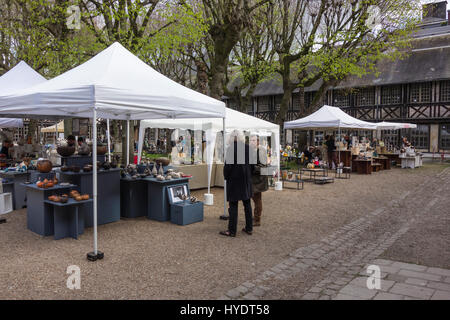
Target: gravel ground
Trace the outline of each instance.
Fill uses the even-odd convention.
[[[263,196],[264,211],[261,227],[256,227],[251,237],[239,231],[236,238],[228,238],[218,235],[219,231],[226,229],[227,222],[217,219],[223,213],[223,192],[219,187],[212,190],[215,195],[215,206],[205,208],[205,220],[201,223],[183,226],[149,220],[145,218],[129,219],[99,227],[99,249],[105,253],[105,259],[95,262],[86,261],[85,254],[92,250],[92,229],[88,229],[77,239],[64,239],[56,241],[51,237],[41,237],[26,229],[26,210],[18,210],[6,215],[8,222],[0,225],[0,299],[216,299],[228,290],[272,267],[297,248],[319,240],[343,225],[348,224],[366,212],[397,198],[411,187],[443,169],[440,164],[426,164],[423,168],[412,170],[394,169],[373,174],[369,176],[353,175],[350,180],[336,180],[334,184],[320,185],[305,183],[304,190],[267,191]],[[394,259],[402,254],[407,258],[414,249],[415,256],[422,255],[427,264],[440,266],[447,263],[437,252],[448,239],[448,221],[436,213],[436,219],[431,216],[435,229],[418,224],[419,231],[412,237],[421,243],[412,249],[393,250],[390,257]],[[70,290],[66,288],[66,268],[70,265],[78,265],[81,270],[81,290]],[[244,226],[243,209],[240,205],[238,231]],[[398,245],[401,249],[411,242],[408,238],[401,238]],[[423,250],[429,242],[438,244],[428,250]],[[203,190],[192,193],[202,199]],[[446,232],[436,234],[437,227]]]

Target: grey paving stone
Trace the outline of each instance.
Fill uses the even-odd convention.
[[[234,289],[238,291],[242,294],[243,294],[247,293],[249,289],[246,287],[242,285],[237,287]]]
[[[447,283],[450,283],[450,277],[446,277],[443,281]]]
[[[324,295],[320,296],[318,300],[331,300],[331,296],[327,295]]]
[[[401,283],[397,283],[391,288],[390,293],[399,294],[415,298],[424,299],[428,299],[432,296],[435,291],[434,289],[433,289],[422,287],[406,284]]]
[[[337,293],[336,290],[328,289],[327,289],[323,291],[322,294],[329,295],[333,295]]]
[[[256,300],[260,299],[251,293],[246,294],[244,297],[243,295],[243,299],[248,300]]]
[[[450,292],[448,291],[443,291],[437,290],[433,295],[431,298],[431,300],[450,300]]]
[[[375,296],[377,292],[376,290],[371,290],[359,286],[351,285],[350,284],[341,289],[342,290],[338,293],[342,293],[344,294],[362,298],[363,299],[369,299]]]
[[[315,300],[319,298],[319,294],[317,293],[309,293],[305,294],[302,298],[304,300]]]
[[[359,286],[365,288],[367,288],[367,281],[368,277],[359,277],[354,279],[348,284]],[[380,290],[383,291],[387,291],[396,283],[393,281],[380,279]]]
[[[375,300],[403,300],[405,296],[401,295],[384,292],[380,292],[372,299]]]
[[[366,300],[360,297],[357,297],[340,293],[335,297],[331,299],[334,300]]]
[[[406,276],[395,274],[388,274],[388,277],[387,275],[386,280],[390,280],[403,283],[404,282],[409,278]]]
[[[450,270],[446,269],[430,267],[427,270],[428,273],[439,275],[443,276],[450,277]]]
[[[407,279],[406,279],[405,283],[415,285],[422,286],[426,286],[428,282],[427,280],[413,278],[409,278]]]
[[[230,300],[230,298],[228,296],[224,295],[220,297],[219,296],[218,300]]]
[[[264,295],[266,291],[260,288],[261,287],[257,287],[250,292],[251,293],[255,296],[260,297]]]
[[[398,275],[407,276],[405,277],[411,278],[415,278],[433,281],[439,281],[441,280],[441,276],[430,274],[423,272],[419,272],[407,270],[400,270],[398,273]]]
[[[395,262],[390,266],[401,268],[399,269],[404,269],[414,271],[426,271],[427,268],[428,267],[415,264],[411,264],[400,262]]]
[[[225,294],[229,297],[232,298],[237,298],[242,295],[241,294],[240,291],[239,291],[235,289],[232,289],[230,290]]]
[[[442,291],[446,291],[450,292],[450,284],[449,284],[442,282],[429,282],[427,286],[427,287],[437,289]]]

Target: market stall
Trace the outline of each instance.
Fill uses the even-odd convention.
[[[138,149],[138,162],[141,163],[145,129],[150,128],[154,128],[177,129],[199,131],[205,132],[206,147],[202,156],[202,160],[198,163],[175,163],[172,160],[172,166],[186,174],[193,175],[189,183],[192,189],[203,188],[208,188],[208,193],[211,186],[223,186],[223,163],[221,157],[216,157],[217,161],[213,160],[214,150],[220,150],[223,148],[216,148],[216,142],[217,134],[223,130],[223,124],[222,119],[216,119],[198,118],[196,119],[177,119],[155,120],[145,120],[141,121],[140,127]],[[226,131],[228,133],[234,130],[245,131],[261,136],[269,136],[273,137],[273,142],[272,146],[273,150],[279,150],[280,145],[279,140],[279,126],[272,123],[226,107]],[[271,165],[275,170],[279,170],[279,160],[278,153],[274,152],[271,158]]]
[[[287,129],[306,130],[325,129],[338,129],[339,135],[337,146],[338,167],[341,163],[345,159],[344,168],[349,166],[350,158],[350,151],[348,146],[341,142],[340,133],[341,129],[361,129],[376,130],[377,128],[376,124],[360,120],[352,117],[339,108],[326,105],[320,108],[320,109],[306,117],[284,123],[284,128]],[[341,152],[345,155],[341,159]]]
[[[16,117],[20,116],[35,117],[52,116],[60,118],[70,117],[85,118],[92,118],[93,146],[97,145],[97,118],[128,120],[172,118],[193,118],[204,117],[225,118],[224,103],[185,87],[160,74],[131,53],[118,43],[115,43],[86,62],[44,83],[13,94],[0,96],[0,116],[7,117]],[[103,257],[103,253],[98,250],[97,235],[98,194],[97,159],[97,148],[93,147],[92,152],[92,185],[94,250],[88,254],[88,260],[96,260]],[[106,206],[106,202],[99,205]]]

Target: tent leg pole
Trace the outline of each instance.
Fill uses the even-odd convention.
[[[223,185],[224,191],[224,204],[223,215],[219,218],[223,220],[228,220],[229,216],[227,212],[227,198],[226,185],[226,181],[224,177],[224,187]],[[225,166],[226,144],[226,125],[225,118],[223,118],[223,162]]]
[[[111,164],[111,151],[110,134],[110,122],[108,118],[107,121],[107,134],[108,150],[108,160]]]
[[[93,116],[93,139],[92,158],[93,166],[93,227],[94,239],[93,243],[94,247],[94,251],[87,254],[87,259],[91,261],[95,261],[99,259],[102,259],[104,255],[103,252],[98,251],[97,234],[97,149],[96,147],[97,143],[97,139],[96,110],[94,107]]]
[[[127,120],[127,131],[126,140],[127,138],[126,147],[126,154],[127,152],[126,159],[126,164],[128,167],[129,163],[129,143],[130,137],[129,137],[130,135],[129,128],[130,130],[129,125],[129,120]]]

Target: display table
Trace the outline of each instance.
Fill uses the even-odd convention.
[[[147,182],[141,179],[134,179],[120,178],[120,207],[121,217],[132,218],[143,216],[147,216],[147,195]]]
[[[21,209],[26,206],[26,189],[23,184],[28,181],[30,176],[30,172],[23,172],[9,171],[7,172],[0,172],[0,177],[8,180],[13,183],[12,191],[13,197],[13,209],[16,210]]]
[[[373,157],[373,162],[376,163],[380,163],[382,166],[381,170],[390,170],[391,168],[391,162],[389,158],[387,157]]]
[[[79,166],[81,169],[84,165],[88,164],[92,164],[93,163],[93,159],[92,155],[71,155],[73,156],[65,157],[61,157],[61,164],[67,166]],[[101,163],[105,162],[106,156],[107,155],[97,155],[97,161],[101,161],[99,162]]]
[[[114,169],[106,170],[101,169],[97,171],[97,184],[98,188],[97,201],[97,223],[100,225],[118,221],[120,220],[120,171],[119,167]],[[60,178],[61,182],[69,182],[78,186],[74,188],[82,194],[88,194],[93,198],[93,176],[92,172],[80,172],[76,173],[72,172],[60,172]],[[93,205],[91,202],[80,208],[84,215],[86,227],[93,227]]]
[[[171,208],[170,217],[171,222],[178,225],[185,225],[203,221],[204,215],[203,206],[203,202],[197,202],[193,203],[189,201],[182,201],[182,202],[170,204]]]
[[[343,161],[344,167],[350,167],[351,165],[352,158],[352,154],[350,150],[342,150],[340,151],[335,151],[336,160],[339,162],[339,156],[342,163]]]
[[[309,172],[309,174],[310,174],[308,179],[303,179],[304,181],[311,182],[315,181],[316,177],[318,173],[321,173],[320,177],[325,177],[328,175],[327,170],[327,169],[318,168],[310,169],[306,168],[302,168],[301,171],[302,175],[305,172]]]
[[[208,167],[206,163],[201,163],[203,164],[185,165],[172,164],[172,168],[177,172],[182,172],[187,175],[191,175],[193,177],[189,181],[189,187],[191,190],[196,189],[204,189],[208,187]],[[216,165],[214,164],[212,165],[211,180],[211,186],[215,186]]]
[[[56,172],[55,171],[51,171],[48,173],[42,173],[36,170],[29,170],[28,172],[30,173],[29,180],[32,183],[36,183],[39,179],[42,181],[46,179],[51,180],[53,180],[56,174]]]
[[[353,168],[356,168],[356,172],[359,174],[371,174],[372,172],[372,162],[371,160],[355,159],[354,159],[352,164]]]
[[[40,188],[33,184],[23,184],[24,188],[26,188],[27,204],[28,202],[27,211],[27,228],[32,231],[43,236],[49,236],[54,234],[54,224],[53,209],[46,201],[50,195],[68,193],[71,188],[75,187],[75,185],[62,186],[60,185],[50,188]]]
[[[400,154],[392,153],[379,153],[379,156],[383,156],[388,158],[392,164],[393,160],[396,163],[400,162],[399,155],[400,157]]]
[[[167,191],[167,187],[177,185],[181,185],[186,184],[187,186],[189,182],[189,178],[183,178],[168,180],[160,181],[155,178],[146,177],[141,179],[147,183],[147,215],[148,219],[160,221],[166,221],[170,220],[170,204],[168,198]]]
[[[62,203],[46,200],[44,202],[53,207],[54,231],[54,239],[57,240],[68,237],[78,239],[78,235],[83,234],[84,232],[84,215],[77,209],[82,205],[93,201],[92,199],[80,201],[77,201],[73,199],[69,199],[67,203]]]
[[[399,158],[401,161],[401,167],[404,168],[412,168],[421,167],[422,165],[422,157],[421,155],[409,156],[402,156],[402,154]]]

